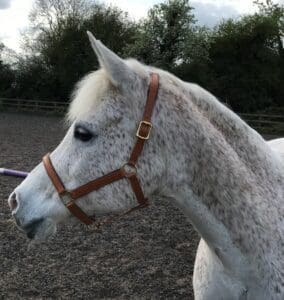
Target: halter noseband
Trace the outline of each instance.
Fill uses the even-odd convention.
[[[138,205],[119,216],[125,215],[135,210],[148,206],[148,199],[145,197],[138,178],[136,164],[138,159],[142,152],[145,141],[149,139],[150,134],[152,127],[151,119],[157,97],[159,86],[159,76],[155,73],[151,73],[151,81],[149,86],[147,100],[142,120],[139,124],[136,134],[137,139],[134,147],[128,162],[118,169],[72,190],[67,190],[61,180],[52,164],[49,154],[45,155],[43,158],[43,163],[46,171],[50,179],[58,193],[63,203],[70,212],[82,222],[87,225],[93,224],[95,220],[94,216],[88,216],[80,207],[76,205],[75,201],[81,197],[86,195],[116,181],[123,179],[128,179],[137,200]],[[98,227],[103,223],[100,223],[96,225]]]

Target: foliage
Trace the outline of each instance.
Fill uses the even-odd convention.
[[[281,61],[276,44],[277,34],[277,28],[268,16],[257,15],[244,17],[238,21],[229,20],[222,23],[215,29],[214,37],[211,42],[209,53],[210,61],[210,69],[215,80],[211,82],[210,89],[226,101],[234,109],[238,111],[250,111],[264,108],[275,103],[279,96],[278,91],[279,89],[281,69]]]
[[[206,35],[198,34],[198,42],[196,48],[201,52],[203,47],[203,54],[192,60],[186,61],[176,69],[176,73],[181,77],[189,81],[195,81],[211,91],[220,99],[238,112],[250,112],[263,110],[271,106],[284,106],[284,83],[283,34],[281,27],[283,16],[283,7],[273,5],[272,1],[268,0],[266,4],[261,2],[257,2],[260,8],[258,13],[249,16],[245,16],[237,20],[231,19],[222,22],[211,31],[205,32]]]
[[[9,64],[4,63],[2,56],[3,51],[5,47],[3,43],[0,42],[0,93],[1,97],[6,97],[10,95],[12,91],[13,87],[14,77],[14,73],[12,69]]]
[[[266,0],[265,2],[258,0],[254,2],[259,8],[260,14],[270,19],[274,26],[276,30],[275,35],[274,47],[278,49],[278,53],[280,57],[279,67],[280,69],[280,74],[278,80],[279,85],[278,86],[278,94],[275,102],[280,106],[284,107],[284,49],[284,4],[275,3],[271,0]]]
[[[122,50],[126,45],[132,41],[136,25],[129,21],[127,15],[119,9],[95,4],[89,1],[59,0],[61,1],[49,0],[38,0],[31,15],[32,25],[32,30],[26,33],[26,40],[25,47],[32,53],[27,59],[27,63],[19,64],[20,75],[18,79],[25,78],[25,81],[30,76],[46,82],[49,88],[42,90],[41,98],[51,98],[54,100],[63,100],[68,99],[73,86],[83,75],[98,67],[98,64],[89,44],[86,32],[88,30],[92,31],[98,39],[104,40],[104,43],[118,53],[122,55]],[[31,67],[30,72],[28,76],[24,76],[27,64]],[[33,40],[28,37],[32,33],[37,38]],[[40,82],[38,86],[43,85]]]
[[[192,26],[195,22],[194,16],[192,13],[193,8],[189,4],[187,0],[168,0],[163,3],[155,5],[148,13],[148,17],[144,21],[138,29],[134,44],[130,45],[127,50],[129,55],[137,57],[146,63],[161,67],[169,70],[178,64],[184,57],[184,53],[185,45],[189,35],[191,34]]]
[[[85,30],[90,30],[109,47],[124,58],[130,56],[140,59],[145,63],[157,66],[170,71],[187,81],[195,82],[210,90],[220,99],[239,112],[252,112],[266,109],[270,107],[284,107],[284,52],[283,48],[284,34],[284,6],[269,0],[254,0],[258,10],[256,14],[223,21],[212,29],[196,25],[194,10],[189,0],[166,0],[162,3],[155,5],[150,9],[146,18],[137,22],[132,21],[126,13],[115,7],[99,4],[94,0],[36,0],[30,15],[30,26],[23,36],[23,49],[27,55],[18,58],[16,67],[12,67],[1,59],[3,46],[0,47],[0,96],[47,99],[61,101],[67,101],[74,84],[85,74],[99,66],[89,44]]]

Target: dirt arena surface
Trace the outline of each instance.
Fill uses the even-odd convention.
[[[128,216],[116,223],[105,227],[99,232],[95,233],[82,225],[72,226],[62,226],[55,237],[47,243],[39,245],[30,245],[25,235],[16,228],[11,221],[10,214],[6,200],[11,192],[21,180],[2,176],[0,180],[0,299],[159,299],[193,299],[192,292],[192,276],[195,253],[199,238],[190,224],[179,210],[170,203],[154,202],[149,208]],[[0,113],[0,167],[4,167],[30,171],[41,159],[43,155],[54,148],[65,134],[63,122],[60,118],[32,115]]]

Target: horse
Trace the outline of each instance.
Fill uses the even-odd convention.
[[[284,160],[284,138],[278,138],[280,139],[276,139],[269,141],[268,142],[269,146],[275,151],[282,157],[282,160]]]
[[[284,139],[269,144],[253,129],[209,92],[196,84],[185,82],[163,70],[143,64],[133,59],[123,60],[88,32],[91,45],[99,61],[100,69],[85,76],[76,86],[67,116],[70,127],[58,147],[41,163],[36,166],[28,176],[9,196],[8,203],[18,226],[26,232],[30,239],[45,240],[55,233],[57,224],[61,222],[79,222],[78,218],[91,223],[90,215],[101,215],[120,212],[137,207],[137,200],[152,198],[171,199],[189,219],[201,237],[196,257],[193,280],[194,293],[197,300],[230,299],[284,299]],[[136,158],[137,164],[129,164],[134,145],[140,149]],[[149,104],[151,109],[150,118],[143,119],[143,110],[149,110]]]

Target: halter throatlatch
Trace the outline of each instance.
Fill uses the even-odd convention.
[[[93,224],[95,220],[94,216],[88,216],[80,207],[76,205],[75,201],[80,198],[109,184],[122,179],[127,179],[131,186],[137,200],[138,205],[132,208],[118,217],[120,217],[138,209],[148,206],[148,199],[145,197],[138,178],[136,164],[138,159],[142,152],[145,141],[149,139],[152,126],[151,119],[157,96],[159,87],[159,76],[155,73],[151,73],[151,81],[149,86],[147,100],[142,120],[139,124],[136,134],[137,139],[134,147],[128,162],[120,168],[92,181],[72,190],[67,190],[61,180],[52,164],[49,154],[45,155],[43,158],[43,163],[46,171],[50,179],[58,193],[64,205],[68,208],[70,212],[82,222],[87,225]],[[108,222],[97,223],[98,228],[103,223],[107,223],[114,219],[106,221]]]

